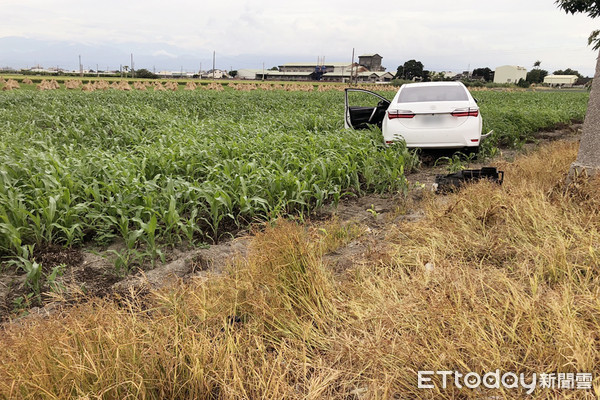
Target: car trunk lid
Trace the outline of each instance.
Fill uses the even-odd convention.
[[[398,123],[407,128],[416,129],[429,129],[433,128],[438,129],[452,129],[460,126],[470,117],[477,116],[478,108],[468,101],[454,101],[450,102],[444,102],[426,103],[422,102],[404,103],[396,103],[388,109],[387,116],[390,120],[394,120]]]

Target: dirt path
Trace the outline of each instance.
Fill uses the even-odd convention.
[[[190,250],[175,249],[169,252],[167,263],[123,278],[117,275],[113,257],[108,256],[106,251],[100,253],[87,249],[74,252],[56,249],[39,257],[46,257],[46,268],[52,268],[55,264],[67,262],[68,268],[57,281],[66,289],[68,302],[77,302],[83,295],[103,296],[111,294],[123,294],[129,292],[145,293],[175,279],[187,279],[222,273],[235,257],[245,257],[251,237],[246,235],[212,246]],[[364,233],[341,248],[324,255],[323,261],[337,273],[341,273],[353,265],[374,261],[386,249],[385,228],[388,224],[401,221],[419,221],[424,215],[419,204],[424,192],[432,190],[436,175],[448,173],[448,165],[430,165],[424,164],[421,169],[406,176],[410,187],[408,196],[398,195],[370,195],[343,201],[336,207],[326,206],[318,211],[315,220],[337,218],[342,224],[355,223],[364,228]],[[23,299],[28,290],[25,286],[25,275],[5,271],[0,274],[0,321],[5,320],[14,313],[16,300]],[[577,141],[581,132],[581,123],[550,132],[539,132],[535,137],[540,143],[554,140]],[[539,143],[527,143],[522,150],[500,149],[498,156],[493,160],[468,164],[466,168],[480,168],[500,160],[512,161],[517,154],[534,150]],[[28,311],[32,314],[49,314],[57,307],[47,296],[43,296],[46,304],[43,308],[33,307]],[[105,250],[118,250],[123,246],[117,243]]]

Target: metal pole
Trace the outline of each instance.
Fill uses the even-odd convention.
[[[213,64],[212,69],[213,71],[212,73],[213,77],[213,81],[215,78],[215,57],[216,53],[217,52],[213,51]]]
[[[355,50],[353,47],[352,54],[351,64],[350,79],[350,85],[352,85],[352,81],[354,69],[354,54]]]

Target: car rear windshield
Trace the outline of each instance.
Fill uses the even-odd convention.
[[[468,101],[468,96],[466,90],[460,86],[424,86],[420,87],[406,87],[401,90],[398,100],[398,103],[443,101]]]

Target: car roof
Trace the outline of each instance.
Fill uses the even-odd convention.
[[[463,86],[465,85],[460,82],[452,81],[438,81],[434,82],[425,82],[409,83],[402,85],[402,87],[406,86],[407,87],[431,86]]]

